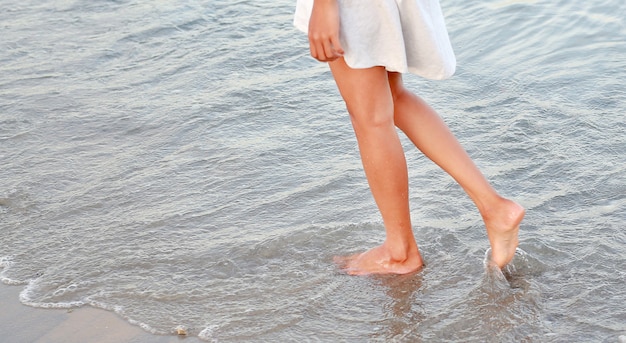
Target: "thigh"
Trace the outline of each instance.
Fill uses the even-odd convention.
[[[351,69],[345,62],[343,58],[341,58],[329,63],[334,78],[340,93],[344,100],[350,114],[357,117],[369,116],[373,116],[378,119],[382,119],[386,117],[393,119],[393,101],[389,83],[388,74],[384,67],[376,67],[361,69]]]

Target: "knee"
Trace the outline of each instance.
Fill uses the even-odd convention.
[[[379,104],[368,106],[347,106],[348,113],[354,126],[363,129],[371,129],[393,127],[394,125],[394,114],[393,103],[385,105]]]

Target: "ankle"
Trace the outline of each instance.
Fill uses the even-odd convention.
[[[415,243],[411,244],[411,241],[391,242],[388,239],[382,246],[391,261],[395,262],[400,263],[404,262],[410,259],[413,254],[417,253],[417,247]]]
[[[467,192],[474,203],[480,213],[483,217],[487,216],[491,213],[495,212],[502,202],[507,200],[499,195],[496,191],[492,189],[491,191],[478,195]]]
[[[495,229],[508,229],[508,227],[505,223],[521,221],[525,213],[525,209],[517,203],[504,197],[498,196],[498,199],[479,209],[481,215],[486,225],[488,230],[492,228]]]

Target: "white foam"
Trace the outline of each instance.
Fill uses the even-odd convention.
[[[10,256],[4,256],[0,258],[0,281],[1,281],[6,284],[10,285],[14,285],[15,280],[10,279],[5,276],[5,273],[13,263],[12,258],[14,257]]]
[[[6,268],[10,267],[13,263],[13,256],[9,256],[11,255],[7,256],[0,257],[0,267],[2,268]]]
[[[152,334],[160,335],[167,334],[171,333],[160,331],[156,329],[145,323],[133,319],[129,317],[125,314],[124,307],[120,305],[109,305],[105,303],[97,301],[88,300],[87,304],[92,307],[107,311],[110,311],[115,313],[132,325],[138,326],[145,331]]]
[[[504,270],[511,273],[516,271],[516,262],[518,265],[521,261],[526,264],[528,263],[528,254],[524,251],[521,248],[517,247],[514,256],[512,260],[509,264],[505,266]],[[485,252],[485,256],[483,262],[484,267],[488,269],[492,268],[494,266],[491,262],[491,248],[488,248]]]
[[[219,327],[218,325],[211,325],[202,330],[198,335],[199,338],[206,341],[213,342],[217,342],[217,338],[215,337],[215,333]]]
[[[134,325],[136,325],[143,329],[143,330],[148,332],[152,334],[167,334],[162,332],[161,332],[158,330],[145,323],[134,320],[127,317],[123,317],[130,323]]]
[[[37,280],[33,280],[28,282],[27,286],[20,292],[19,296],[20,302],[26,305],[34,307],[43,308],[49,308],[64,309],[80,307],[86,304],[83,300],[67,302],[41,302],[35,301],[32,295],[33,290],[37,284]],[[64,293],[65,291],[60,292]]]

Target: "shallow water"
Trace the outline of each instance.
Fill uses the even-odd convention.
[[[59,1],[7,0],[1,8],[0,73],[0,263],[3,283],[24,285],[21,302],[36,307],[69,307],[89,305],[110,310],[156,334],[173,334],[180,325],[207,341],[293,341],[305,338],[326,341],[515,341],[538,342],[589,341],[615,342],[626,333],[625,283],[626,167],[626,91],[626,3],[617,0],[580,3],[569,1],[443,1],[444,10],[459,62],[457,76],[437,83],[408,75],[404,81],[438,110],[498,190],[516,199],[527,208],[518,256],[506,274],[484,270],[483,261],[488,244],[478,215],[460,187],[405,141],[410,173],[413,228],[427,265],[420,274],[396,277],[352,277],[341,274],[332,262],[332,256],[364,250],[382,241],[383,228],[365,182],[349,120],[326,67],[309,59],[304,36],[290,26],[294,1]]]

